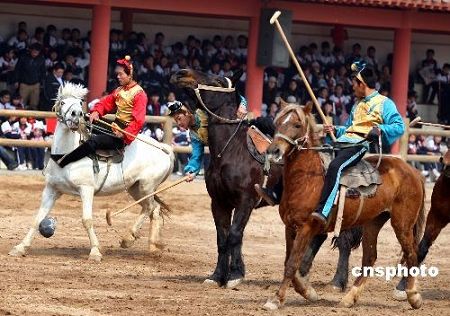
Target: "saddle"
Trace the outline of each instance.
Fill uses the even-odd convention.
[[[369,197],[375,195],[377,188],[382,182],[379,172],[370,163],[363,159],[355,166],[347,169],[342,173],[340,180],[340,185],[347,188],[347,193],[346,197],[352,198],[356,198],[360,196]],[[324,152],[320,152],[320,154],[325,172],[326,172],[330,163],[332,158],[330,153]]]
[[[123,161],[124,155],[123,156],[124,152],[123,150],[96,150],[96,155],[98,160],[108,162],[110,159],[111,163],[120,163]]]
[[[264,164],[265,160],[265,153],[267,149],[270,145],[273,140],[267,136],[259,130],[256,126],[253,125],[248,128],[247,134],[247,147],[249,151],[253,158],[259,162],[259,163]]]
[[[340,180],[340,191],[336,198],[334,205],[338,206],[332,208],[332,217],[335,216],[336,220],[334,230],[335,237],[339,237],[343,218],[344,207],[346,198],[359,198],[360,200],[359,205],[355,219],[352,223],[355,223],[359,217],[363,208],[364,203],[364,199],[374,196],[378,187],[382,182],[379,171],[368,162],[363,159],[355,166],[347,169],[342,173]],[[327,170],[332,158],[330,153],[319,152],[323,163],[325,172]]]

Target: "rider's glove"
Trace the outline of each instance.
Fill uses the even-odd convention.
[[[366,136],[366,139],[370,142],[377,142],[381,134],[381,130],[377,127],[373,127]]]

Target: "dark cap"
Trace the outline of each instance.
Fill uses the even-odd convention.
[[[168,102],[168,108],[169,110],[168,115],[171,116],[175,115],[178,112],[183,108],[183,104],[179,101],[176,100],[172,102]]]

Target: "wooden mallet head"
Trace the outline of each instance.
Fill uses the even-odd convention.
[[[420,116],[417,116],[414,120],[409,123],[409,127],[412,127],[416,125],[423,120],[421,118]]]
[[[273,15],[270,20],[270,24],[274,24],[275,22],[281,14],[281,11],[276,11]]]

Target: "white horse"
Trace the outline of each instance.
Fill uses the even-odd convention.
[[[107,169],[107,163],[99,161],[100,171],[94,174],[93,165],[93,160],[87,157],[61,168],[51,158],[45,170],[45,186],[42,196],[41,204],[31,227],[23,240],[10,251],[8,255],[17,256],[25,256],[38,229],[40,223],[49,213],[57,199],[63,194],[80,195],[82,202],[82,222],[89,236],[91,249],[89,259],[100,262],[102,256],[99,247],[99,243],[93,227],[92,212],[93,199],[94,195],[113,195],[127,190],[135,200],[153,192],[172,173],[174,162],[174,155],[171,147],[144,136],[139,136],[160,147],[165,148],[165,151],[140,141],[136,140],[125,148],[123,160],[121,163],[114,163],[110,165],[109,172],[106,179]],[[82,130],[85,129],[83,115],[83,100],[88,91],[84,86],[67,83],[59,89],[54,109],[57,113],[58,121],[51,150],[51,154],[67,154],[79,146]],[[149,198],[140,203],[142,210],[136,221],[121,242],[122,247],[130,247],[137,237],[137,233],[148,215],[151,222],[150,228],[149,243],[150,251],[155,251],[159,242],[161,223],[161,206],[158,202],[159,198]]]

